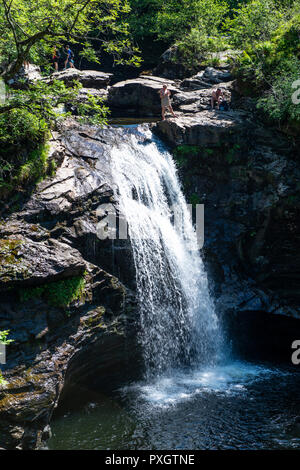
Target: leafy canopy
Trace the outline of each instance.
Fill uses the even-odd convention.
[[[121,63],[138,64],[139,60],[136,54],[137,49],[133,47],[129,38],[128,26],[124,18],[131,9],[127,0],[38,0],[0,0],[0,62],[7,61],[3,74],[7,79],[18,71],[25,60],[31,57],[34,63],[40,63],[42,57],[47,57],[48,61],[54,44],[67,43],[78,43],[85,47],[83,53],[99,61],[99,57],[93,45],[114,55],[116,62]]]

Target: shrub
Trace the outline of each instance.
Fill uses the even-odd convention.
[[[193,28],[182,40],[177,42],[178,49],[181,61],[186,68],[192,71],[197,69],[199,65],[204,63],[214,65],[218,65],[219,59],[217,58],[213,58],[213,53],[225,50],[229,48],[228,42],[221,35],[217,34],[214,37],[208,36],[204,29],[200,28]]]
[[[299,123],[299,106],[292,102],[292,96],[295,91],[292,87],[293,82],[299,79],[300,61],[300,47],[299,43],[300,25],[300,14],[298,13],[288,20],[283,22],[271,35],[269,40],[255,43],[253,46],[247,48],[237,59],[233,69],[235,74],[243,81],[248,84],[248,90],[258,98],[258,106],[265,114],[269,118],[274,121],[289,123]]]
[[[8,383],[4,378],[0,369],[0,387],[5,387],[7,384]]]
[[[273,79],[271,86],[258,101],[258,107],[269,116],[271,120],[289,124],[300,123],[300,104],[293,103],[292,96],[295,90],[292,86],[299,78],[300,62],[295,59],[294,60],[288,61],[282,64],[282,68],[278,76]]]
[[[30,142],[31,148],[35,144],[44,141],[47,135],[48,129],[46,121],[42,118],[26,109],[14,109],[7,113],[0,114],[0,142],[1,154],[3,154],[3,150],[4,148],[12,145],[20,149],[24,145]]]
[[[9,334],[10,330],[0,330],[0,344],[7,345],[13,342],[15,340],[9,339],[7,338]]]
[[[245,4],[240,4],[240,8],[234,10],[234,19],[227,18],[224,26],[230,35],[230,41],[233,46],[239,48],[246,48],[257,42],[268,40],[275,29],[279,26],[282,15],[280,11],[272,0],[253,0]]]

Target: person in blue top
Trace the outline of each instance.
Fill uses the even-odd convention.
[[[64,65],[64,69],[69,68],[75,68],[74,65],[74,55],[72,51],[69,46],[70,45],[66,45],[65,49],[66,57],[65,63]]]

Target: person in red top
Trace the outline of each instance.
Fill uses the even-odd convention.
[[[57,46],[54,46],[53,50],[52,59],[53,64],[56,72],[57,70],[58,72],[59,65],[58,67],[58,63],[60,56],[59,52],[57,50]]]

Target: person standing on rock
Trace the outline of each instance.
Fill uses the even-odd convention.
[[[66,45],[65,50],[67,56],[65,61],[64,68],[65,69],[67,69],[67,67],[74,68],[74,54],[70,48],[69,45]]]
[[[217,109],[219,109],[220,103],[224,98],[224,95],[221,89],[219,87],[217,90],[213,90],[212,92],[211,101],[211,109],[214,109],[215,105],[217,106]]]
[[[162,114],[162,120],[165,120],[165,113],[168,108],[171,113],[172,113],[173,117],[177,117],[174,112],[171,105],[170,98],[171,93],[168,89],[166,84],[164,84],[162,89],[159,92],[161,100]]]
[[[56,72],[57,72],[59,68],[59,64],[58,63],[60,58],[60,54],[57,49],[57,46],[54,46],[52,56],[52,62]]]

